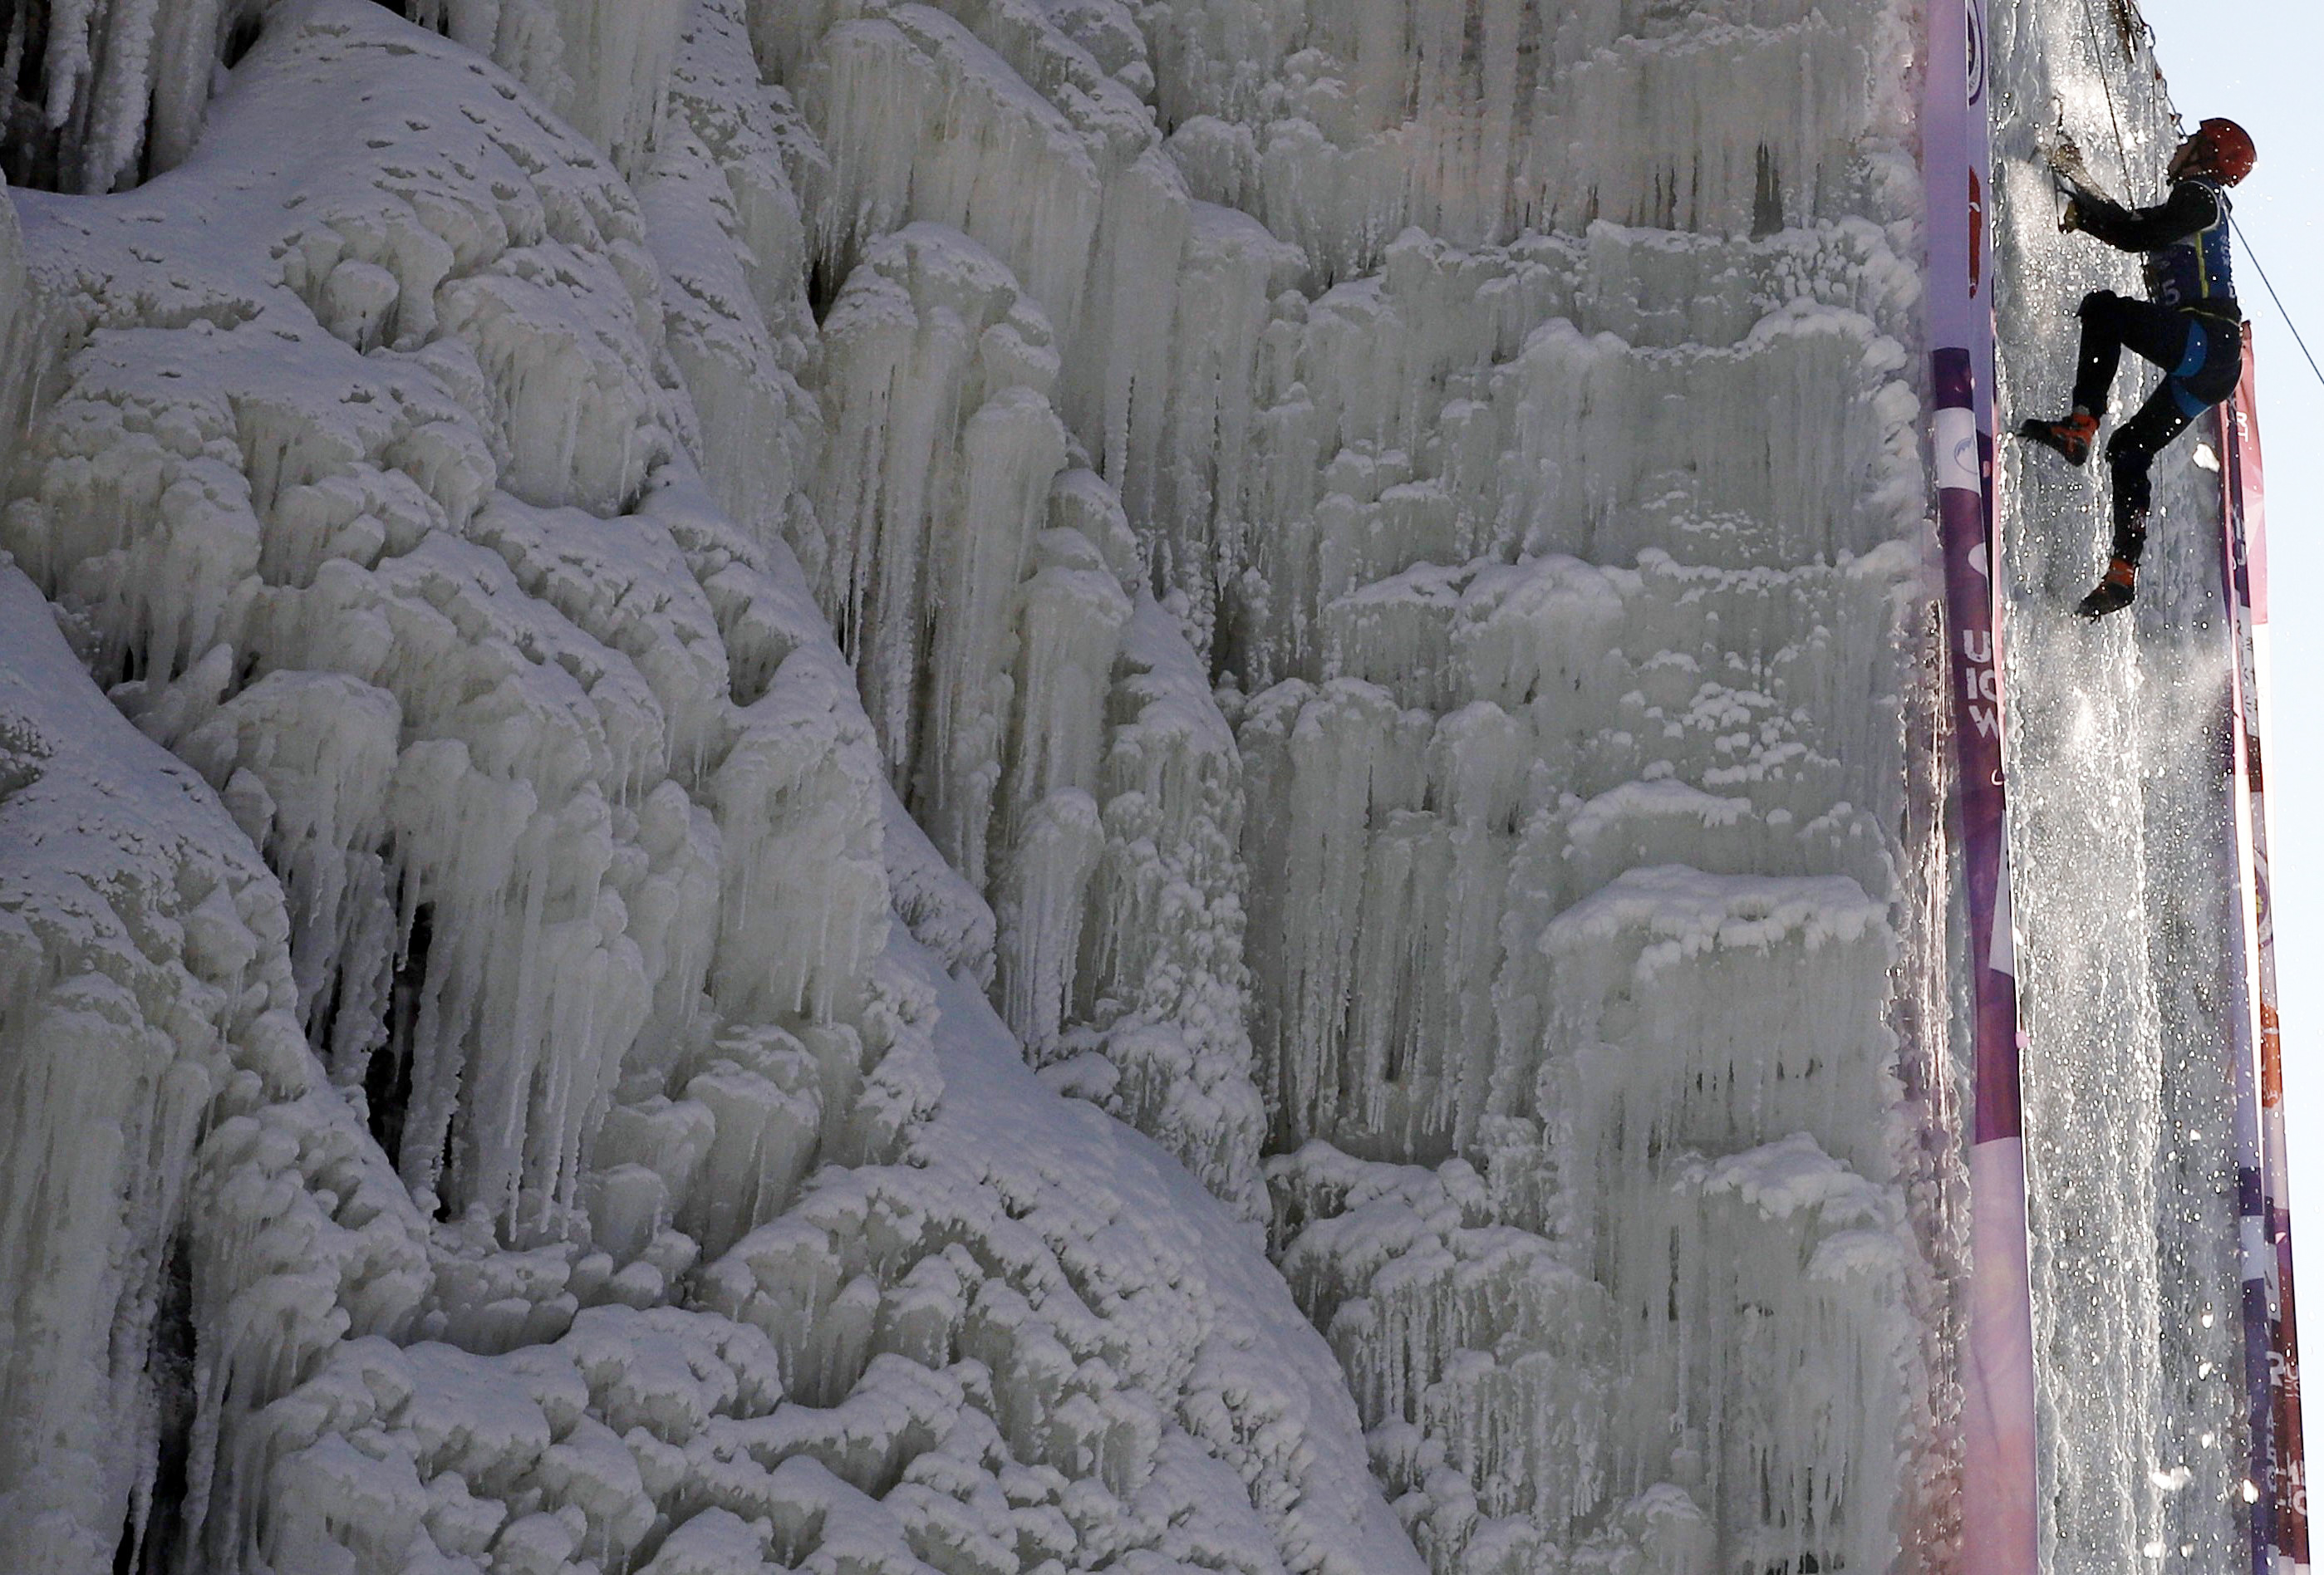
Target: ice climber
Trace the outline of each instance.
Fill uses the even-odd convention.
[[[2128,210],[2094,190],[2070,143],[2053,161],[2071,190],[2061,227],[2080,230],[2118,250],[2143,253],[2147,299],[2138,301],[2103,289],[2086,295],[2079,309],[2082,330],[2072,411],[2061,420],[2025,420],[2019,433],[2054,449],[2078,467],[2088,460],[2125,345],[2164,372],[2162,384],[2132,418],[2117,428],[2105,448],[2114,484],[2112,556],[2102,580],[2079,605],[2080,613],[2094,619],[2132,603],[2151,503],[2150,465],[2154,456],[2204,410],[2226,399],[2238,384],[2244,353],[2242,320],[2232,281],[2228,188],[2241,181],[2256,162],[2250,135],[2230,120],[2211,117],[2181,143],[2169,162],[2170,194],[2160,206]]]

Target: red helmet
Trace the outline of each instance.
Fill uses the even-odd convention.
[[[2230,185],[2239,183],[2251,170],[2256,161],[2256,151],[2250,135],[2239,125],[2227,118],[2206,118],[2182,145],[2180,158],[2173,161],[2180,167],[2209,174]]]

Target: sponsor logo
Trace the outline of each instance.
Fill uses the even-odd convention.
[[[1960,642],[1964,660],[1960,668],[1969,715],[1974,730],[1980,738],[1997,739],[1999,731],[1998,705],[2000,697],[1997,673],[1993,664],[1993,643],[1990,631],[1969,629],[1961,631]]]
[[[1951,407],[1937,410],[1933,425],[1933,459],[1937,487],[1982,493],[1983,488],[1979,438],[1974,412],[1965,408]]]
[[[1985,22],[1983,0],[1964,0],[1964,34],[1967,45],[1966,73],[1967,104],[1973,107],[1980,103],[1985,93],[1987,64],[1984,32]]]
[[[1973,168],[1969,172],[1969,188],[1968,207],[1969,233],[1968,248],[1969,296],[1973,301],[1980,294],[1985,245],[1984,228],[1985,212],[1983,185],[1978,172]]]

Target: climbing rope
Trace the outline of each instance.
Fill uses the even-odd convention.
[[[2083,0],[2081,7],[2085,27],[2091,45],[2093,63],[2098,66],[2098,78],[2115,134],[2118,165],[2127,189],[2132,180],[2127,156],[2127,140],[2124,133],[2108,78],[2103,67],[2103,47],[2091,0]]]
[[[2252,262],[2284,323],[2320,384],[2324,384],[2324,368],[2319,368],[2318,364],[2245,234],[2230,214],[2230,223],[2239,244]]]

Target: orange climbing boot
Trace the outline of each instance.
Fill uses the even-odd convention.
[[[2019,435],[2057,451],[2072,465],[2082,466],[2089,458],[2098,428],[2098,418],[2080,406],[2068,417],[2053,421],[2029,419],[2019,425]]]
[[[2130,559],[2118,556],[2112,557],[2101,581],[2079,604],[2078,612],[2085,618],[2093,620],[2131,605],[2135,594],[2136,566]]]

